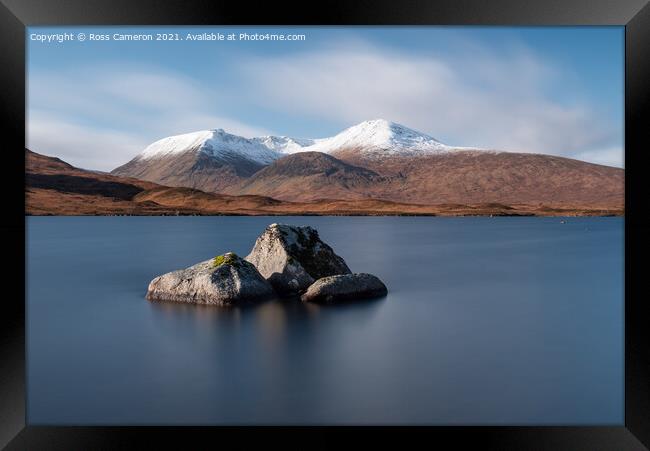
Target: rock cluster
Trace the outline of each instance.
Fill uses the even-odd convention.
[[[388,288],[376,277],[366,273],[353,274],[343,259],[334,252],[332,248],[321,240],[316,230],[310,227],[302,227],[280,224],[271,224],[257,239],[251,253],[243,259],[230,252],[181,270],[174,271],[157,277],[151,281],[146,298],[153,301],[171,301],[223,305],[234,305],[266,299],[276,296],[300,296],[304,302],[332,303],[385,296]]]

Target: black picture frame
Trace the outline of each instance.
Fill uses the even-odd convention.
[[[644,153],[648,151],[648,125],[650,102],[650,6],[646,0],[554,0],[550,1],[486,0],[429,1],[423,0],[373,0],[305,2],[302,6],[278,1],[176,0],[163,2],[154,0],[0,0],[0,38],[4,49],[0,53],[2,147],[3,175],[0,179],[4,203],[0,227],[6,268],[4,293],[0,316],[0,446],[10,450],[37,449],[75,450],[168,447],[196,448],[188,444],[203,442],[223,445],[228,441],[246,449],[252,441],[280,445],[299,443],[312,447],[339,447],[341,433],[362,432],[366,439],[384,444],[453,443],[447,449],[464,448],[510,450],[641,450],[650,447],[650,335],[646,326],[648,314],[644,261],[648,257],[650,224],[644,215],[649,189],[644,177]],[[625,78],[625,147],[626,189],[625,246],[625,422],[623,426],[565,427],[463,427],[363,428],[359,429],[315,427],[287,428],[187,427],[39,427],[26,425],[25,406],[25,271],[24,156],[25,132],[25,27],[36,25],[194,25],[484,25],[624,25],[626,49]]]

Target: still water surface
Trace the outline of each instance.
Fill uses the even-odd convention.
[[[27,303],[28,423],[35,424],[623,424],[623,304],[623,218],[569,218],[564,225],[556,218],[294,217],[28,217],[27,222]],[[388,285],[388,297],[349,305],[319,307],[294,301],[266,303],[244,309],[153,303],[143,299],[149,281],[158,274],[185,267],[229,250],[245,256],[264,227],[272,222],[312,225],[354,271],[375,273]]]

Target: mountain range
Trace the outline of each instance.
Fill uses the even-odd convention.
[[[390,214],[447,215],[618,215],[624,212],[624,170],[556,156],[449,146],[427,135],[386,120],[373,120],[360,123],[330,138],[302,139],[279,136],[246,138],[218,129],[173,136],[154,142],[129,162],[108,173],[77,168],[57,158],[26,151],[26,213],[31,214],[251,214],[274,215],[301,214],[380,215]]]
[[[372,199],[423,205],[496,203],[507,204],[550,205],[564,207],[622,208],[624,201],[624,170],[551,155],[508,152],[485,149],[448,146],[430,136],[393,122],[377,119],[355,125],[330,138],[316,139],[302,139],[279,136],[247,138],[228,133],[222,129],[209,130],[164,138],[151,144],[132,160],[112,171],[113,175],[134,178],[174,187],[186,187],[213,193],[233,195],[260,195],[291,202],[310,202],[326,199],[353,201]]]
[[[164,138],[151,144],[132,160],[112,171],[114,175],[134,177],[167,185],[190,187],[213,192],[237,192],[239,184],[245,184],[248,178],[262,169],[288,156],[299,153],[316,152],[335,155],[338,151],[353,149],[363,150],[364,154],[380,156],[397,155],[426,155],[444,152],[451,149],[433,138],[400,125],[383,120],[371,120],[351,127],[331,138],[319,139],[301,139],[282,136],[270,136],[247,138],[228,133],[222,129],[207,130]]]

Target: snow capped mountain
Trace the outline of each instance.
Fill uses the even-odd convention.
[[[173,136],[161,139],[148,146],[137,158],[146,160],[156,158],[164,158],[191,151],[226,160],[235,157],[244,158],[265,165],[271,163],[284,155],[270,146],[265,144],[258,138],[249,139],[228,133],[221,129],[214,129]]]
[[[454,148],[441,143],[432,137],[399,124],[381,119],[377,119],[363,122],[349,128],[330,138],[315,140],[314,144],[303,150],[331,153],[343,149],[359,149],[365,151],[379,151],[390,154],[403,154],[447,151]]]
[[[324,153],[354,164],[358,160],[385,161],[384,157],[395,157],[407,161],[413,156],[437,155],[461,149],[443,144],[432,137],[399,124],[380,119],[363,122],[344,130],[333,137],[318,139],[302,139],[283,136],[268,136],[248,138],[229,133],[221,129],[205,130],[163,138],[151,144],[132,160],[112,171],[113,175],[133,177],[169,186],[180,186],[200,189],[212,192],[221,192],[232,187],[286,156],[311,152]],[[288,160],[300,166],[315,164],[315,156]]]
[[[399,124],[381,119],[376,119],[363,122],[344,130],[333,137],[317,139],[304,139],[281,136],[270,136],[247,138],[228,133],[221,129],[201,131],[164,138],[151,144],[139,155],[139,159],[146,159],[166,157],[192,150],[217,158],[242,157],[264,165],[269,164],[285,155],[300,152],[313,151],[325,153],[334,153],[340,150],[353,149],[365,152],[393,155],[410,155],[444,152],[459,148],[446,145],[429,136]]]
[[[317,139],[299,139],[283,137],[274,137],[256,138],[269,147],[287,154],[299,152],[319,152],[332,154],[338,151],[352,149],[367,153],[372,153],[380,155],[414,155],[445,152],[455,149],[470,149],[445,145],[428,135],[414,130],[400,124],[382,119],[376,119],[363,122],[348,128],[332,137]]]
[[[190,188],[213,193],[266,196],[293,202],[310,202],[317,199],[360,200],[376,199],[430,205],[441,203],[474,204],[489,202],[510,204],[556,202],[560,199],[580,205],[598,205],[608,196],[606,202],[622,206],[623,171],[564,158],[540,154],[526,154],[445,145],[432,137],[399,124],[376,118],[352,126],[329,138],[313,139],[299,139],[285,136],[242,137],[220,129],[208,130],[167,137],[151,144],[132,160],[112,171],[112,175],[150,181],[164,186]]]

